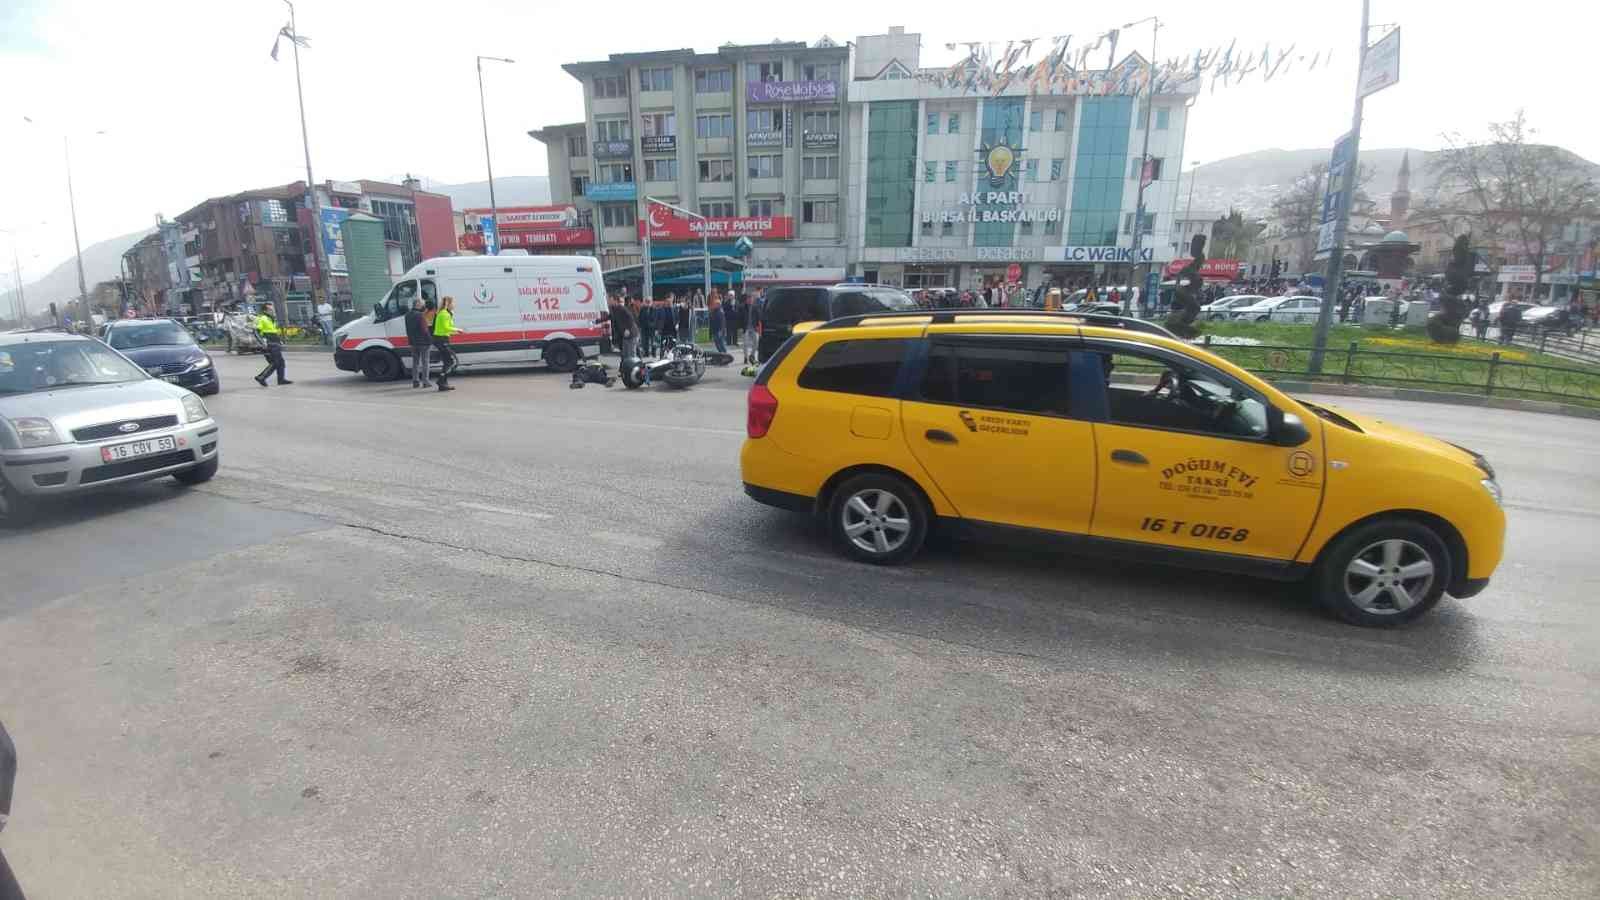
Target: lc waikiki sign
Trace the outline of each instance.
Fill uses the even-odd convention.
[[[1136,259],[1132,248],[1112,246],[1074,246],[1070,245],[1063,248],[1063,258],[1065,262],[1081,263],[1149,263],[1154,261],[1154,247],[1141,247]]]

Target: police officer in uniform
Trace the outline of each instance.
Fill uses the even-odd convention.
[[[282,351],[282,339],[281,332],[275,320],[272,305],[263,305],[262,311],[255,322],[255,329],[265,345],[266,366],[255,378],[256,382],[263,387],[267,386],[267,377],[275,371],[278,385],[286,385],[294,383],[286,378],[285,369],[285,362]]]

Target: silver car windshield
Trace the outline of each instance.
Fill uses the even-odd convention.
[[[74,341],[39,341],[0,347],[0,394],[13,394],[52,390],[80,385],[117,383],[144,380],[147,376],[145,372],[105,346],[94,341],[78,340]]]

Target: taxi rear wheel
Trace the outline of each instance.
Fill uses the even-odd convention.
[[[828,529],[836,545],[848,556],[859,561],[882,565],[904,563],[917,553],[927,536],[929,514],[922,496],[908,481],[893,475],[870,473],[850,478],[834,491],[828,513]]]
[[[1394,518],[1378,520],[1349,531],[1328,548],[1319,565],[1315,576],[1318,601],[1337,617],[1353,624],[1382,627],[1402,624],[1419,618],[1439,603],[1453,569],[1447,546],[1433,530],[1411,519]]]

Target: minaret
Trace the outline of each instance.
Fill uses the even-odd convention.
[[[1391,214],[1390,230],[1399,230],[1403,228],[1408,214],[1410,198],[1409,183],[1410,172],[1409,161],[1409,150],[1403,156],[1401,167],[1398,172],[1396,186],[1390,200]]]

